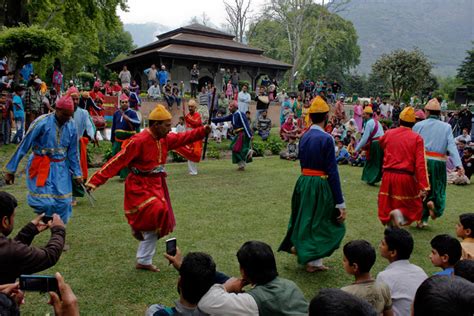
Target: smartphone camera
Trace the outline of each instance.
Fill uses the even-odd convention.
[[[166,253],[171,256],[175,256],[177,252],[177,243],[176,238],[171,238],[167,240],[166,241]]]
[[[24,291],[34,291],[44,293],[46,293],[51,291],[59,293],[57,280],[54,276],[36,275],[21,275],[19,279],[20,289]]]

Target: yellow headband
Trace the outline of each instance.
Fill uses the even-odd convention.
[[[312,102],[310,107],[308,113],[325,113],[329,112],[330,109],[328,105],[321,96],[317,96]]]
[[[161,104],[157,104],[157,105],[150,113],[148,117],[149,120],[155,121],[159,121],[170,120],[172,117],[171,113],[162,105]]]
[[[406,107],[405,108],[400,114],[400,120],[402,120],[409,123],[415,123],[416,121],[416,117],[414,108],[410,106]]]

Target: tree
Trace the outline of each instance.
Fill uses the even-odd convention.
[[[237,41],[243,42],[244,35],[247,26],[248,16],[251,12],[249,9],[250,8],[251,0],[245,1],[247,0],[235,0],[231,3],[224,1],[225,8],[227,15],[226,19],[230,26]]]
[[[23,65],[28,61],[39,61],[44,57],[62,50],[68,47],[70,45],[58,29],[51,29],[47,30],[35,25],[30,27],[24,26],[9,28],[5,28],[0,34],[0,56],[10,55],[15,62],[14,67],[17,81],[19,78],[19,73]]]
[[[424,54],[420,50],[416,49],[412,51],[400,50],[393,51],[392,53],[382,55],[372,66],[372,73],[380,78],[389,86],[396,101],[400,101],[404,96],[409,95],[420,90],[425,82],[426,78],[430,76],[432,65]]]
[[[467,51],[467,56],[458,69],[458,72],[457,77],[461,80],[464,85],[474,85],[474,48],[472,49]]]

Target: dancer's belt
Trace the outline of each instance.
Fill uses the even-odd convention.
[[[447,159],[446,155],[437,152],[427,151],[425,153],[428,158],[432,158],[438,160],[446,161]]]
[[[302,174],[303,176],[307,176],[322,177],[322,178],[327,177],[327,173],[324,172],[324,171],[313,169],[306,168],[302,168]]]
[[[45,186],[46,181],[49,175],[50,169],[50,164],[53,162],[60,162],[65,160],[66,158],[57,159],[51,158],[47,155],[40,155],[34,152],[34,157],[31,164],[29,171],[29,178],[32,179],[37,176],[36,183],[36,187],[41,187]]]
[[[161,174],[165,174],[166,175],[164,168],[160,166],[154,168],[153,169],[144,171],[145,170],[139,170],[139,169],[135,167],[131,167],[130,169],[133,174],[143,176],[156,176]]]
[[[386,172],[398,174],[404,174],[413,176],[414,174],[413,172],[405,170],[389,168],[384,168],[383,171]]]

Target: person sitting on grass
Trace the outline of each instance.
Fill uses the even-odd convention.
[[[278,274],[274,254],[270,246],[262,242],[256,241],[249,241],[244,243],[237,253],[237,258],[240,265],[241,279],[232,278],[222,285],[216,284],[203,296],[198,305],[199,309],[206,313],[214,315],[261,315],[259,316],[307,315],[308,311],[308,304],[302,292],[294,282],[278,277]],[[248,284],[252,285],[252,288],[245,293],[241,293],[243,287]]]
[[[17,278],[22,274],[30,274],[45,270],[55,265],[61,256],[64,246],[66,234],[64,224],[60,217],[56,214],[53,215],[53,219],[47,223],[42,223],[43,214],[39,215],[24,227],[22,228],[14,239],[9,239],[8,235],[13,231],[17,202],[16,198],[7,192],[0,192],[0,284],[14,283]],[[51,236],[47,244],[43,248],[31,246],[34,237],[49,228],[51,231]]]
[[[461,243],[462,251],[462,259],[470,260],[474,260],[474,213],[467,213],[459,215],[459,222],[456,226],[456,231],[457,237],[462,239]]]
[[[264,110],[258,119],[257,124],[257,131],[258,135],[262,138],[263,142],[267,140],[270,134],[272,123],[270,118],[268,118],[267,114],[268,114],[266,110]]]
[[[392,307],[394,315],[410,315],[411,307],[416,291],[422,282],[428,278],[427,274],[418,266],[411,264],[409,260],[414,247],[414,240],[410,233],[406,230],[398,228],[386,228],[384,232],[384,237],[381,242],[379,247],[381,256],[388,260],[389,264],[383,271],[378,274],[376,280],[384,283],[388,285],[390,289],[393,307]]]
[[[192,315],[194,316],[207,315],[198,308],[198,302],[208,291],[215,282],[216,278],[216,266],[212,258],[207,254],[200,252],[194,252],[188,253],[183,259],[178,248],[176,255],[172,256],[165,254],[165,256],[169,261],[179,272],[179,276],[177,284],[178,293],[180,294],[179,300],[175,302],[175,307],[167,307],[160,304],[154,304],[150,306],[146,312],[146,316],[159,316],[182,315]]]
[[[431,241],[431,245],[432,249],[430,256],[431,261],[434,266],[442,268],[443,270],[439,272],[435,273],[435,275],[452,275],[454,270],[454,265],[460,260],[462,253],[462,248],[460,242],[455,238],[449,235],[445,234],[435,236]]]
[[[298,146],[297,139],[296,137],[292,137],[290,138],[289,138],[286,150],[285,150],[280,153],[280,158],[282,159],[296,161],[294,160],[298,159]]]
[[[336,157],[336,162],[340,165],[348,164],[350,156],[347,150],[344,146],[343,142],[340,140],[338,140],[336,146],[337,144]]]
[[[322,289],[317,296],[316,296],[311,300],[309,308],[309,316],[375,316],[378,314],[373,307],[368,303],[366,301],[339,289]]]
[[[349,242],[344,246],[343,251],[344,256],[343,259],[344,268],[347,273],[355,276],[355,282],[352,284],[341,288],[342,290],[365,300],[374,307],[378,314],[382,314],[385,316],[393,316],[390,288],[385,283],[379,282],[371,277],[370,271],[376,260],[376,253],[374,247],[368,242],[364,240],[355,240]]]
[[[432,276],[423,282],[418,289],[416,293],[412,311],[413,316],[441,315],[444,316],[472,316],[474,313],[474,284],[458,276]]]
[[[460,260],[455,264],[454,269],[454,275],[461,277],[473,283],[474,283],[474,260]]]

